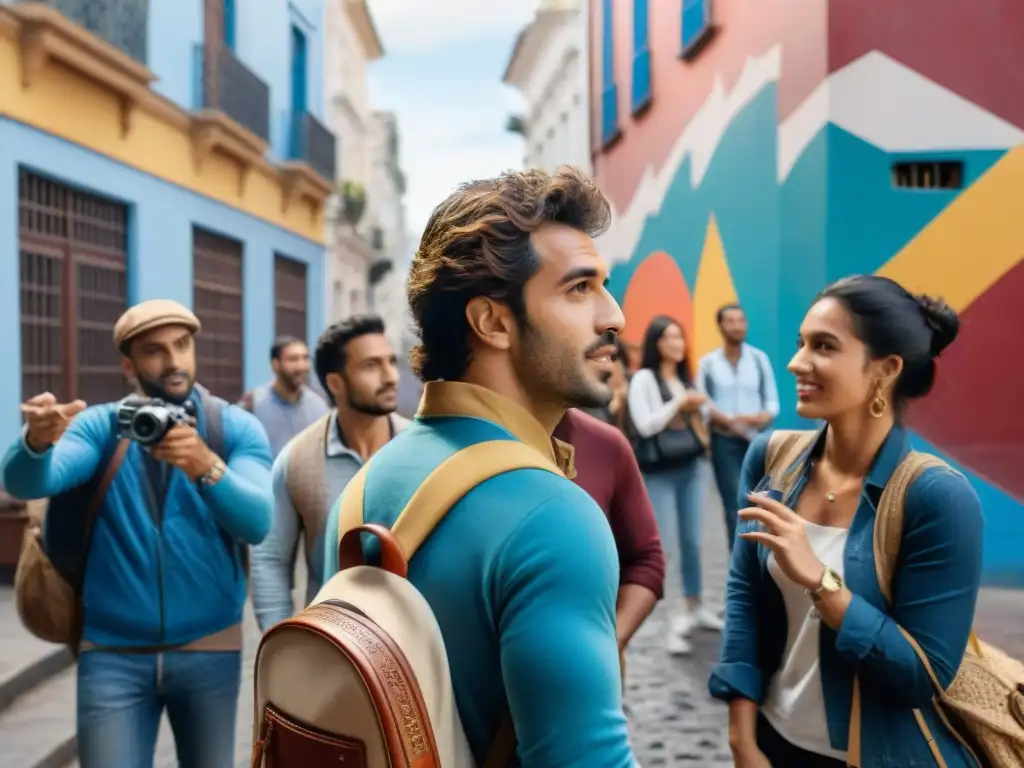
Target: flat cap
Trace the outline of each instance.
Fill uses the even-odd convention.
[[[113,339],[116,347],[120,348],[123,344],[141,334],[157,328],[172,325],[182,325],[194,334],[201,330],[201,322],[190,310],[178,302],[167,299],[154,299],[140,303],[129,308],[116,322],[113,333]]]

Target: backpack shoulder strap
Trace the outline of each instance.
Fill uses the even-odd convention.
[[[771,477],[774,483],[780,483],[784,475],[792,466],[804,451],[808,449],[818,433],[812,430],[776,430],[770,436],[765,456],[765,474]]]
[[[251,413],[254,411],[254,392],[251,390],[244,393],[237,404],[238,406]]]
[[[892,603],[892,580],[899,555],[904,523],[906,497],[911,485],[926,470],[933,467],[944,467],[953,471],[945,461],[930,454],[911,451],[896,468],[883,490],[876,513],[873,534],[873,544],[876,574],[880,589],[887,602]]]
[[[227,402],[209,392],[206,388],[196,384],[195,388],[198,393],[205,417],[206,443],[214,453],[224,461],[227,461],[223,425],[223,410],[228,404]]]
[[[758,386],[760,401],[762,410],[766,410],[767,403],[766,392],[767,380],[766,382],[765,359],[766,356],[759,350],[755,350],[754,353],[758,374]]]
[[[536,468],[563,475],[551,459],[530,446],[515,440],[494,440],[474,444],[458,451],[435,468],[420,485],[399,515],[391,529],[401,545],[406,558],[410,560],[423,542],[444,516],[463,496],[479,484],[490,478],[515,469]],[[346,532],[362,525],[364,521],[363,503],[364,499],[366,474],[372,462],[368,462],[349,482],[342,497],[338,533],[339,545]]]

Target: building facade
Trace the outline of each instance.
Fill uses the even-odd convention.
[[[405,203],[406,179],[401,167],[399,130],[395,113],[376,110],[371,116],[372,126],[368,151],[370,163],[367,217],[371,226],[371,244],[375,253],[375,261],[369,276],[370,306],[385,319],[391,344],[401,353],[410,322],[405,297],[405,281],[411,261],[411,256]]]
[[[11,440],[21,425],[17,405],[25,397],[49,390],[62,400],[108,401],[124,395],[126,387],[111,337],[114,323],[128,305],[151,298],[172,298],[192,308],[205,326],[197,342],[198,378],[217,394],[231,400],[269,375],[269,347],[279,332],[313,339],[323,326],[323,204],[331,188],[335,165],[334,137],[323,125],[321,28],[322,0],[207,0],[187,4],[172,0],[124,0],[114,3],[63,0],[0,5],[0,287],[1,355],[20,364],[21,374],[0,381],[0,440]]]
[[[328,206],[326,238],[330,273],[327,298],[331,320],[370,310],[370,270],[378,256],[372,244],[373,224],[365,214],[373,203],[368,199],[372,166],[370,149],[374,139],[374,124],[367,83],[367,66],[383,55],[383,49],[372,19],[366,0],[332,0],[326,4],[325,31],[325,90],[328,125],[338,138],[338,184]]]
[[[596,176],[616,208],[613,230],[598,244],[613,268],[610,284],[626,310],[628,340],[638,341],[653,314],[667,313],[683,321],[697,357],[719,344],[713,313],[723,304],[739,300],[748,311],[751,342],[771,354],[783,397],[780,426],[796,426],[793,384],[785,370],[802,317],[819,288],[842,276],[861,272],[888,275],[912,290],[943,296],[963,317],[960,337],[943,357],[935,392],[906,415],[919,447],[941,454],[968,475],[981,497],[986,515],[985,579],[993,583],[1024,583],[1018,542],[1024,495],[1024,409],[1019,408],[1024,352],[1020,334],[997,335],[1024,322],[1024,227],[1024,76],[1018,37],[1024,26],[1024,5],[986,0],[937,16],[925,1],[836,0],[810,4],[787,0],[740,4],[705,0],[591,0],[592,135]]]
[[[395,113],[375,110],[372,117],[373,127],[370,145],[371,174],[368,192],[369,218],[372,223],[371,242],[375,252],[375,260],[370,272],[369,283],[372,309],[383,317],[390,341],[398,356],[401,379],[399,385],[399,411],[408,416],[414,414],[418,405],[421,387],[408,364],[408,355],[417,340],[406,300],[406,283],[415,246],[409,231],[405,205],[406,179],[402,169],[399,127]]]
[[[502,81],[516,88],[524,96],[525,106],[523,114],[510,117],[508,129],[523,134],[525,141],[524,167],[551,171],[561,164],[572,165],[591,173],[591,153],[589,133],[589,107],[588,20],[589,10],[586,0],[543,0],[532,22],[518,35]]]

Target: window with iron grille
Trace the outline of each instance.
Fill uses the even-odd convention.
[[[26,398],[45,391],[52,392],[62,403],[78,398],[92,404],[118,400],[129,391],[121,371],[120,354],[111,341],[114,324],[127,307],[127,207],[117,202],[84,192],[21,169],[19,173],[19,233],[22,396]]]
[[[202,324],[202,331],[196,338],[197,379],[214,394],[231,402],[238,400],[243,392],[244,341],[243,310],[243,260],[242,243],[193,226],[193,310]]]
[[[894,163],[892,167],[893,183],[895,187],[905,189],[960,189],[963,185],[963,161],[942,161],[922,160],[916,161]]]
[[[274,288],[275,292],[275,336],[291,336],[305,341],[307,337],[307,265],[277,253],[275,257]]]

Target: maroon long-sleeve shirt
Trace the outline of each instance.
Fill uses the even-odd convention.
[[[665,560],[653,509],[630,444],[618,429],[576,409],[568,411],[554,432],[554,437],[575,447],[575,482],[592,496],[608,517],[618,552],[621,571],[620,584],[632,583],[648,588],[660,599],[663,594]]]

